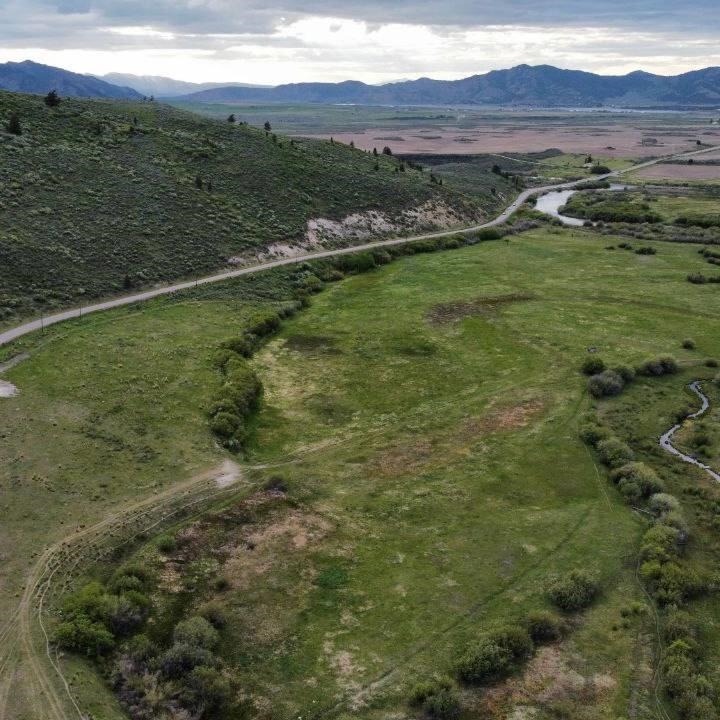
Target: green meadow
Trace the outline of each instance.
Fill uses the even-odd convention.
[[[207,710],[207,718],[416,717],[407,700],[415,684],[453,675],[457,660],[484,634],[540,610],[554,611],[546,592],[550,578],[583,567],[598,579],[598,595],[589,609],[565,615],[562,639],[540,649],[505,681],[491,687],[459,686],[463,718],[654,718],[666,704],[653,671],[659,663],[655,609],[637,577],[638,547],[650,520],[623,501],[595,454],[577,435],[588,414],[598,415],[683,497],[691,527],[688,560],[701,568],[711,563],[716,545],[706,507],[717,491],[697,472],[663,454],[656,442],[682,404],[693,404],[682,388],[692,379],[714,377],[705,360],[720,356],[717,287],[690,285],[685,277],[705,267],[696,246],[658,242],[656,256],[608,249],[608,237],[547,227],[513,237],[450,251],[406,257],[368,272],[331,282],[264,344],[250,361],[264,388],[263,402],[251,425],[242,488],[198,519],[166,524],[162,536],[130,544],[117,561],[143,566],[151,608],[142,632],[159,648],[169,647],[176,624],[195,615],[222,617],[215,653],[230,690],[223,710]],[[59,326],[17,345],[32,356],[4,375],[21,390],[15,398],[0,400],[0,484],[6,521],[0,528],[4,612],[12,611],[31,556],[80,525],[101,519],[131,501],[165,490],[230,458],[209,433],[207,411],[222,381],[212,359],[220,343],[240,333],[257,311],[277,309],[312,266],[275,272]],[[579,367],[590,356],[631,367],[664,353],[677,357],[682,373],[668,378],[638,380],[619,398],[593,400]],[[73,677],[73,695],[97,717],[121,716],[106,682],[122,649],[97,665],[66,655],[61,664]],[[708,662],[720,656],[714,598],[711,593],[693,605],[708,640],[703,649]],[[75,590],[91,577],[109,583],[113,567],[88,565]],[[707,416],[708,456],[718,458],[716,415]],[[149,704],[154,717],[170,717],[160,691]],[[693,350],[680,347],[688,336],[696,340]],[[702,486],[706,499],[684,491]]]

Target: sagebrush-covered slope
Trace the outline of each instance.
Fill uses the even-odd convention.
[[[457,218],[473,220],[482,216],[476,201],[430,181],[430,172],[400,171],[397,159],[377,157],[338,143],[289,140],[255,128],[210,120],[157,103],[65,99],[58,108],[47,108],[40,97],[0,92],[0,321],[43,308],[81,303],[85,299],[220,268],[236,255],[252,255],[273,243],[303,241],[309,219],[320,217],[339,219],[357,211],[380,210],[391,217],[432,201],[455,210]],[[23,133],[18,136],[4,131],[11,114],[18,115]]]

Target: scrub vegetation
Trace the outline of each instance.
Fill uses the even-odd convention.
[[[423,206],[435,208],[440,218],[449,207],[468,224],[483,216],[482,202],[431,181],[430,174],[404,165],[392,156],[377,156],[334,142],[290,139],[246,124],[208,119],[158,103],[65,99],[56,107],[47,106],[42,97],[0,92],[0,140],[0,323],[62,306],[80,306],[88,300],[182,277],[193,277],[257,255],[274,244],[297,245],[305,241],[308,221],[317,218],[341,219],[356,212],[377,211],[397,220],[395,233],[427,228],[431,221],[402,214]]]

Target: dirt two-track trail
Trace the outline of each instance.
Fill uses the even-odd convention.
[[[44,609],[51,598],[59,596],[88,558],[97,560],[109,555],[120,546],[176,518],[186,518],[200,512],[211,503],[239,492],[243,476],[240,467],[227,460],[223,465],[151,496],[116,508],[112,515],[88,527],[80,527],[45,550],[33,565],[26,578],[22,595],[16,608],[6,619],[0,630],[0,720],[17,720],[10,714],[17,707],[18,697],[24,704],[23,715],[30,720],[82,720],[85,716],[75,700],[57,659],[44,624]],[[471,232],[502,225],[531,197],[550,191],[573,188],[588,181],[584,179],[526,190],[497,217],[485,223],[454,231],[446,231],[368,243],[363,245],[284,258],[150,290],[77,309],[70,310],[23,324],[0,333],[0,346],[47,326],[92,313],[135,303],[198,286],[256,273],[276,267],[382,247],[447,236],[453,232]],[[600,180],[614,177],[661,162],[720,150],[719,146],[651,160],[595,179]]]

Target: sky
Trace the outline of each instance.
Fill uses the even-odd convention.
[[[717,0],[447,0],[195,0],[0,0],[0,62],[30,59],[84,73],[103,74],[111,72],[165,76],[184,80],[267,84],[355,79],[375,83],[422,77],[454,79],[520,64],[547,64],[608,74],[622,74],[639,69],[669,75],[720,64],[720,14]]]

